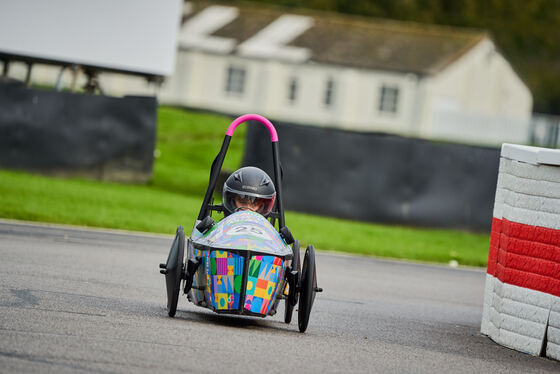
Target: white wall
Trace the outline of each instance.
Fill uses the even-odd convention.
[[[518,77],[509,64],[496,49],[491,40],[484,39],[460,59],[435,76],[428,78],[424,83],[424,101],[419,132],[421,137],[450,140],[459,140],[480,144],[500,144],[504,142],[526,143],[528,139],[530,118],[532,109],[532,96],[525,84]]]
[[[225,56],[198,51],[180,51],[175,72],[168,80],[162,89],[160,97],[163,102],[203,108],[237,114],[249,112],[256,112],[275,119],[297,123],[369,131],[386,131],[406,134],[410,132],[410,125],[417,80],[414,76],[392,73],[386,73],[312,64],[295,64],[270,60],[248,59],[229,55]],[[393,85],[399,88],[398,112],[394,114],[380,113],[378,109],[380,90],[383,84]],[[228,65],[246,69],[245,91],[242,95],[228,94],[225,90]],[[329,107],[323,103],[328,79],[333,79],[334,85],[332,103]],[[297,79],[297,97],[293,103],[288,100],[289,82],[291,78]]]

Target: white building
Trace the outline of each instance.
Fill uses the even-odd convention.
[[[476,144],[527,143],[532,106],[532,95],[486,33],[478,31],[307,11],[286,12],[283,8],[195,2],[186,4],[184,20],[181,27],[174,74],[166,80],[159,92],[160,103],[205,109],[234,115],[255,112],[277,121],[371,132],[384,132],[416,137],[446,140]],[[101,86],[110,94],[153,93],[142,80],[106,74],[101,77]]]

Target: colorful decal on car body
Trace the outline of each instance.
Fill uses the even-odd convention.
[[[227,251],[207,251],[204,257],[204,262],[206,274],[206,298],[215,310],[236,310],[240,308],[240,300],[243,277],[244,261],[244,257]]]
[[[253,313],[267,315],[275,300],[279,285],[283,279],[285,267],[285,261],[280,257],[264,255],[251,256],[248,269],[246,292],[244,304],[244,309]]]

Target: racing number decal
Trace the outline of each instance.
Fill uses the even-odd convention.
[[[239,235],[240,234],[249,234],[249,233],[258,235],[259,236],[263,235],[263,231],[255,227],[240,226],[234,229],[234,233]]]
[[[259,237],[265,239],[270,239],[270,236],[265,232],[259,228],[258,227],[250,226],[240,226],[230,231],[230,235],[250,235]]]

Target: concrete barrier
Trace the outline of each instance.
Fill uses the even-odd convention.
[[[501,345],[530,354],[546,356],[560,361],[560,150],[556,150],[508,144],[503,144],[501,153],[493,216],[486,281],[481,332]]]

